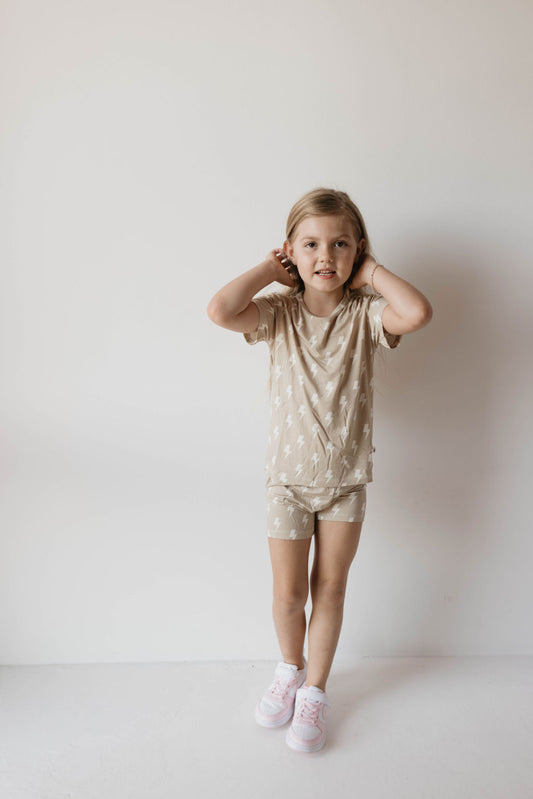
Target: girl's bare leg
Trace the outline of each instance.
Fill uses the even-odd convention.
[[[296,665],[303,669],[303,650],[306,631],[305,607],[308,594],[308,561],[311,538],[300,540],[289,540],[268,538],[273,574],[273,615],[276,632],[284,662]]]
[[[311,574],[312,613],[309,621],[308,640],[308,665],[306,686],[314,685],[325,691],[326,682],[328,678],[336,649],[342,625],[345,591],[349,569],[357,550],[363,522],[346,522],[317,520],[316,527],[314,561]]]

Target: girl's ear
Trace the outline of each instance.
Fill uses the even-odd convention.
[[[362,239],[360,239],[357,245],[356,255],[355,257],[354,264],[358,262],[360,259],[365,250],[366,245],[366,241],[363,237]]]
[[[284,251],[290,258],[292,261],[293,255],[293,249],[289,241],[285,240],[283,247]]]

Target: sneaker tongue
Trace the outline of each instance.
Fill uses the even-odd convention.
[[[319,701],[329,706],[329,700],[325,692],[317,687],[313,686],[307,686],[305,690],[306,697],[311,701],[315,702]]]

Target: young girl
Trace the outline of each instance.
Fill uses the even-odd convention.
[[[365,511],[366,484],[372,480],[373,357],[378,344],[390,349],[397,347],[401,336],[418,330],[430,322],[432,309],[428,299],[409,283],[394,274],[371,255],[366,228],[359,210],[345,192],[320,188],[305,194],[289,212],[283,249],[271,250],[264,261],[225,285],[209,302],[208,315],[217,325],[242,333],[249,344],[266,341],[270,349],[271,425],[266,465],[268,541],[273,572],[273,618],[283,660],[278,663],[271,685],[256,705],[255,720],[264,727],[279,727],[293,717],[285,740],[295,750],[310,752],[322,748],[326,734],[326,708],[331,705],[325,689],[341,630],[347,575],[358,546]],[[312,536],[316,542],[310,580],[312,607],[308,632],[308,661],[303,653],[306,630],[305,607],[308,595],[308,558]],[[256,297],[258,291],[275,281],[289,288]]]

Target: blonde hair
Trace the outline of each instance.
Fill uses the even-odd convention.
[[[345,286],[349,285],[357,270],[367,254],[372,254],[364,220],[358,208],[353,202],[347,193],[328,188],[320,187],[308,192],[297,201],[290,210],[286,225],[286,239],[292,244],[294,240],[298,226],[306,218],[312,216],[337,215],[344,215],[352,225],[356,241],[365,240],[365,246],[354,266]],[[289,289],[288,294],[292,296],[304,291],[305,287],[296,267],[294,271],[297,282],[296,286]]]

